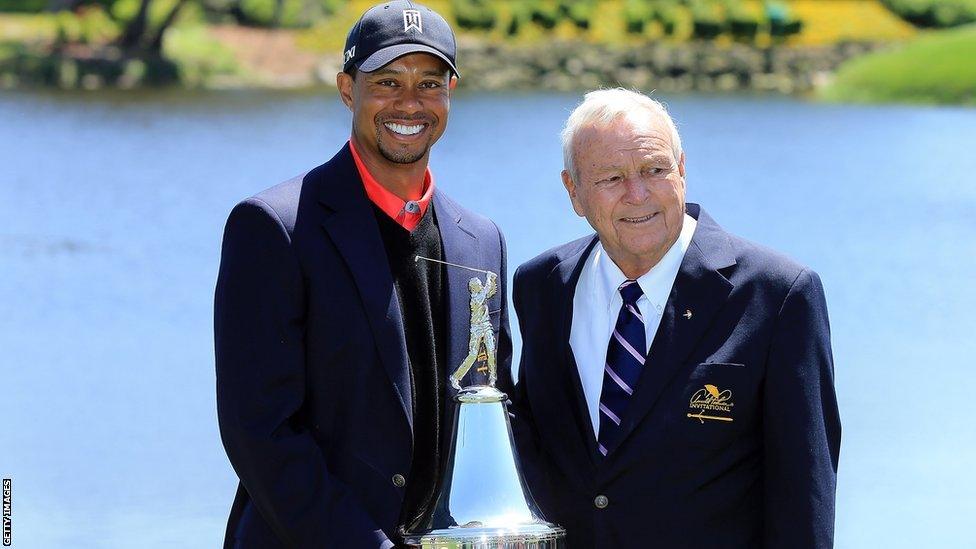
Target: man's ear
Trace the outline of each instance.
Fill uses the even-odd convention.
[[[678,164],[679,175],[683,178],[686,176],[685,165],[685,153],[682,151]]]
[[[449,83],[449,90],[453,91],[456,87],[458,82],[458,79],[456,75],[452,75],[450,78]]]
[[[344,72],[339,72],[336,76],[336,84],[342,101],[351,111],[353,104],[353,94],[354,80],[352,76]]]
[[[562,170],[560,175],[563,183],[566,189],[573,206],[574,210],[579,216],[584,217],[585,215],[578,197],[576,185],[570,173],[566,170]]]

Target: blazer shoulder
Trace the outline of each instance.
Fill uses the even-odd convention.
[[[526,277],[531,278],[548,276],[557,266],[568,258],[579,254],[591,244],[596,236],[592,234],[551,248],[520,265],[516,272],[518,278]]]
[[[588,247],[593,244],[596,235],[592,234],[549,249],[520,265],[515,271],[515,284],[521,286],[527,284],[533,286],[542,283],[559,264],[574,256],[581,254]]]
[[[434,192],[439,194],[439,198],[446,207],[446,213],[452,217],[452,221],[463,220],[464,226],[475,232],[479,238],[483,237],[497,239],[501,236],[501,229],[488,217],[473,211],[461,205],[447,194],[438,190]]]
[[[312,172],[305,172],[266,189],[242,201],[242,204],[247,204],[265,209],[276,217],[289,234],[293,232],[298,213],[300,201],[306,178]]]
[[[786,292],[805,274],[819,282],[819,278],[813,270],[785,254],[727,231],[708,215],[700,205],[689,203],[689,213],[698,219],[698,225],[691,243],[706,257],[706,261],[716,268],[735,285],[761,291]]]
[[[786,291],[805,273],[819,281],[819,277],[814,270],[783,253],[768,247],[734,235],[729,234],[729,241],[736,257],[736,271],[739,276],[740,280],[747,280],[764,284]]]

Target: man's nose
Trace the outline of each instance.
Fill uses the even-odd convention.
[[[626,178],[625,185],[625,194],[624,199],[629,203],[636,204],[640,204],[647,200],[649,193],[646,183],[640,177],[634,176]]]
[[[409,86],[405,86],[397,99],[395,106],[397,109],[407,114],[415,113],[420,111],[424,108],[418,91],[415,87]]]

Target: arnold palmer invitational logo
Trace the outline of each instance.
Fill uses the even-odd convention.
[[[703,424],[707,420],[712,420],[728,422],[733,422],[731,415],[733,406],[731,389],[721,390],[716,386],[711,384],[705,384],[703,388],[696,391],[692,396],[689,403],[689,408],[698,412],[696,413],[688,412],[687,417],[697,419]]]

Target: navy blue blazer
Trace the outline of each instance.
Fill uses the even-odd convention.
[[[305,174],[241,202],[233,209],[226,224],[215,299],[215,338],[218,418],[223,444],[240,482],[227,527],[225,547],[268,547],[363,548],[390,547],[396,531],[404,490],[400,476],[407,477],[413,457],[411,383],[400,309],[378,225],[347,144],[333,159]],[[511,344],[506,310],[505,245],[500,230],[488,219],[468,212],[435,188],[432,205],[438,221],[445,260],[497,272],[503,285],[489,304],[496,315],[499,367],[510,366]],[[469,348],[469,271],[446,269],[445,284],[448,370],[461,363]],[[446,415],[453,413],[453,388],[446,382]]]
[[[547,518],[566,527],[571,548],[820,548],[832,546],[835,488],[841,429],[836,402],[827,313],[821,281],[812,271],[776,253],[725,232],[694,203],[686,211],[699,222],[677,276],[644,369],[621,425],[622,434],[605,459],[599,454],[569,340],[575,289],[585,260],[598,239],[594,235],[551,249],[521,266],[515,274],[513,296],[523,341],[519,382],[512,396],[518,447],[530,487]]]

